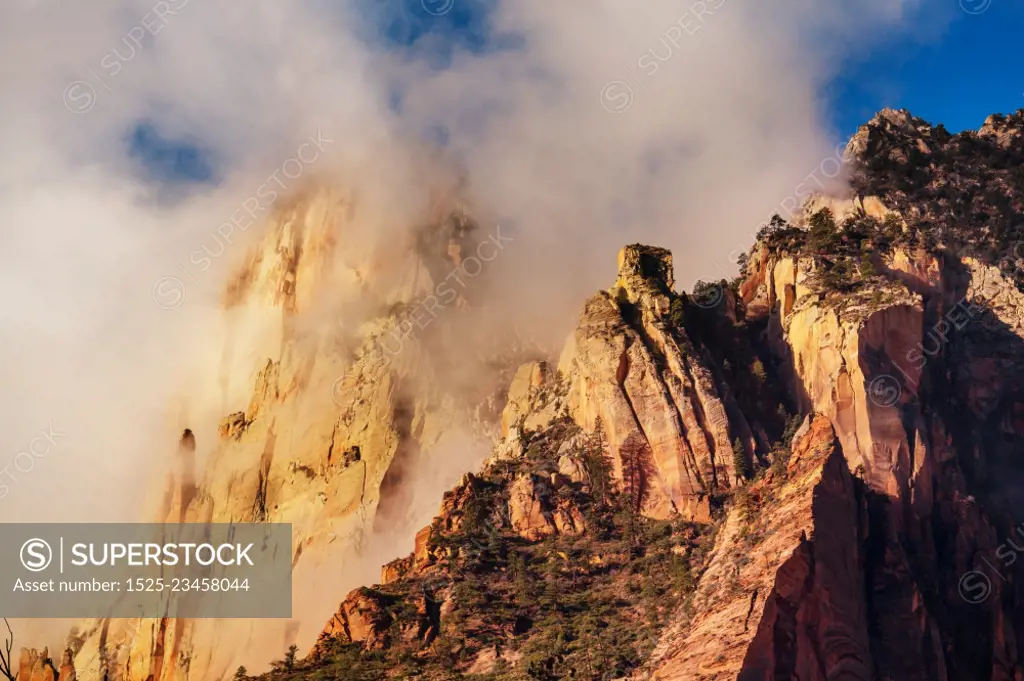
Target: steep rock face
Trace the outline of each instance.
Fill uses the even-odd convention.
[[[808,398],[803,408],[824,411],[835,423],[852,469],[863,465],[868,479],[876,488],[895,495],[899,487],[906,484],[909,476],[909,443],[900,418],[900,409],[915,393],[901,389],[904,378],[909,386],[916,386],[920,379],[920,367],[900,366],[900,362],[922,337],[923,311],[919,300],[894,296],[895,300],[881,308],[849,311],[844,315],[833,309],[815,305],[798,308],[784,323],[797,372]]]
[[[454,219],[427,226],[409,243],[400,243],[388,253],[336,248],[350,231],[358,239],[356,205],[333,192],[321,189],[283,206],[229,283],[224,298],[227,330],[219,379],[225,416],[219,427],[220,441],[197,443],[205,455],[205,472],[196,472],[196,437],[186,429],[158,519],[173,522],[291,522],[294,542],[295,602],[330,608],[320,590],[340,589],[334,577],[359,558],[373,532],[411,531],[420,521],[413,511],[407,475],[442,448],[476,437],[473,405],[445,394],[445,380],[434,371],[438,353],[430,348],[447,331],[444,319],[415,329],[404,312],[420,297],[431,293],[475,239],[464,220]],[[303,623],[146,620],[130,624],[89,622],[75,660],[82,667],[128,680],[201,679],[221,677],[243,663],[258,669],[292,640],[313,640],[327,613],[303,613]]]
[[[811,258],[762,254],[763,263],[757,263],[758,270],[745,287],[752,301],[759,298],[763,301],[759,309],[771,310],[775,349],[794,370],[791,388],[803,412],[825,413],[833,422],[852,471],[862,466],[867,480],[880,491],[896,495],[912,476],[910,446],[901,416],[904,405],[916,400],[916,389],[921,379],[921,363],[907,361],[923,335],[925,313],[923,299],[898,281],[890,281],[865,292],[846,296],[840,301],[828,300],[814,289],[816,266]],[[898,257],[897,266],[911,267]]]
[[[650,678],[662,681],[786,679],[873,679],[858,534],[859,506],[853,482],[828,417],[814,416],[804,434],[795,440],[785,482],[772,491],[768,482],[750,488],[746,504],[731,511],[720,533],[709,565],[698,585],[693,604],[694,617],[677,614],[677,625],[666,633],[644,671],[634,678]],[[758,507],[760,497],[771,500]]]
[[[795,223],[803,225],[809,215],[826,208],[831,211],[837,221],[841,222],[849,217],[861,214],[883,221],[891,212],[886,206],[881,198],[876,196],[857,196],[850,198],[842,198],[821,194],[813,194],[806,199],[802,209],[794,217]]]
[[[790,367],[792,390],[805,409],[819,410],[831,418],[849,466],[864,482],[863,555],[872,660],[893,679],[1014,679],[1020,654],[1017,641],[1022,622],[1016,612],[1020,597],[1014,582],[1003,583],[1013,563],[1005,560],[995,576],[987,566],[1000,551],[997,536],[1009,536],[1019,500],[1013,480],[1020,480],[1008,443],[1021,441],[1017,410],[1021,372],[1016,315],[1020,293],[1004,274],[973,259],[932,253],[920,247],[899,246],[884,254],[879,265],[887,273],[869,286],[840,294],[823,291],[820,261],[805,255],[765,250],[755,252],[742,290],[758,314],[769,314],[773,347]],[[977,600],[964,591],[973,585],[985,595]],[[803,292],[798,292],[801,272],[805,272]]]
[[[621,479],[639,475],[644,492],[644,513],[652,517],[669,517],[678,512],[689,518],[708,519],[707,494],[733,485],[736,476],[731,443],[733,438],[750,434],[742,416],[730,423],[721,388],[714,373],[682,328],[683,301],[672,294],[673,278],[671,254],[663,249],[629,245],[619,253],[619,279],[611,290],[599,293],[586,302],[576,331],[569,337],[558,366],[569,382],[568,409],[573,418],[589,432],[600,424],[610,444],[616,476]]]

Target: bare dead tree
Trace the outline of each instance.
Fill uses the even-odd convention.
[[[633,551],[639,550],[642,544],[640,514],[650,491],[650,482],[655,473],[651,448],[643,433],[633,432],[622,445],[619,452],[622,469],[622,489],[627,504],[626,537]]]
[[[7,618],[4,618],[4,622],[8,630],[8,634],[0,651],[0,673],[10,681],[15,681],[17,675],[17,671],[12,671],[12,653],[14,642],[14,637]]]

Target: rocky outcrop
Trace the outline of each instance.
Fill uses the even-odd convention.
[[[828,209],[833,215],[837,222],[841,223],[849,218],[864,215],[882,221],[894,213],[885,204],[881,198],[876,196],[857,196],[850,198],[844,198],[815,193],[808,196],[798,212],[793,216],[794,224],[806,226],[807,217],[823,209]]]
[[[571,482],[578,483],[582,485],[588,485],[590,482],[590,477],[583,462],[576,456],[568,453],[561,455],[558,460],[558,473]]]
[[[980,137],[992,139],[997,144],[1001,147],[1006,148],[1019,143],[1021,138],[1024,134],[1019,125],[1015,125],[1003,115],[997,115],[993,114],[986,118],[984,123],[977,133]]]
[[[435,556],[432,554],[430,541],[433,534],[432,527],[430,526],[421,529],[416,535],[414,547],[413,560],[413,567],[416,569],[421,569],[430,565],[435,561]]]
[[[35,649],[21,648],[15,675],[19,681],[76,681],[77,675],[73,662],[73,651],[68,647],[63,651],[59,667],[55,665],[46,647],[40,652]]]
[[[922,365],[909,360],[923,335],[925,312],[923,298],[898,281],[881,282],[870,289],[838,298],[819,293],[814,285],[815,266],[811,258],[770,256],[747,289],[763,297],[772,315],[776,351],[792,369],[791,388],[803,412],[820,412],[831,418],[852,471],[862,467],[865,479],[878,491],[894,495],[907,486],[915,471],[911,470],[911,446],[901,417],[905,405],[916,400]],[[904,257],[896,259],[896,264],[914,272]]]
[[[674,284],[671,255],[667,250],[640,246],[628,246],[619,253],[619,278],[614,287],[591,298],[586,303],[577,328],[570,337],[560,358],[559,370],[569,382],[568,409],[574,420],[588,431],[601,427],[612,451],[615,476],[621,480],[634,475],[641,479],[644,514],[665,519],[679,513],[689,518],[706,520],[709,516],[707,496],[715,490],[729,488],[736,479],[731,443],[734,437],[747,431],[742,415],[730,422],[716,375],[682,328],[684,302],[671,291]]]
[[[409,557],[397,559],[386,564],[382,568],[381,584],[387,585],[400,579],[406,575],[411,571],[413,564],[413,559]]]
[[[62,654],[60,666],[58,672],[58,681],[76,681],[77,677],[73,662],[73,651],[69,648],[65,648]]]
[[[882,131],[887,135],[905,135],[913,137],[919,151],[923,153],[929,153],[930,149],[925,140],[921,136],[921,132],[930,132],[930,126],[921,119],[915,117],[908,111],[904,109],[895,110],[887,107],[883,109],[857,131],[847,145],[846,154],[850,162],[868,158],[876,151],[877,142],[877,131]],[[902,158],[905,162],[908,158],[905,153]]]
[[[570,536],[581,534],[585,531],[585,522],[578,508],[571,503],[553,499],[559,482],[556,474],[549,483],[537,479],[531,475],[523,475],[515,480],[509,489],[508,514],[512,529],[521,537],[528,541],[538,541],[546,537],[560,534]]]
[[[545,381],[549,379],[547,362],[530,362],[519,367],[514,376],[508,390],[507,399],[501,418],[501,435],[506,438],[514,427],[536,430],[547,424],[561,409],[557,400],[547,400],[544,388]]]
[[[76,675],[69,650],[65,650],[59,669],[55,666],[46,647],[40,652],[35,649],[21,648],[15,677],[21,681],[75,681]]]
[[[384,634],[391,622],[385,602],[381,595],[364,588],[359,588],[350,593],[342,603],[338,611],[329,621],[321,635],[321,639],[337,638],[344,642],[363,643],[367,649],[384,646]]]
[[[553,519],[550,504],[544,496],[543,488],[529,475],[524,475],[516,480],[509,491],[508,512],[512,527],[520,536],[528,541],[537,541],[545,537],[556,534],[557,530]]]
[[[670,681],[797,678],[810,680],[845,679],[866,681],[873,678],[859,541],[859,505],[852,478],[828,417],[814,416],[804,434],[795,441],[785,480],[769,481],[753,486],[728,516],[692,602],[693,618],[679,612],[676,627],[664,636],[645,671],[634,677]]]

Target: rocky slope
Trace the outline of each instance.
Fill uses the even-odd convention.
[[[817,678],[872,679],[858,523],[861,510],[854,481],[828,418],[818,415],[808,419],[794,440],[792,454],[784,468],[753,485],[737,500],[735,512],[729,513],[692,602],[693,617],[683,617],[666,633],[645,669],[644,677],[658,679],[742,678],[746,679]]]
[[[1011,449],[1022,433],[1012,416],[1017,412],[1019,371],[1014,356],[1021,337],[999,317],[1010,317],[1020,294],[1011,278],[951,248],[928,248],[920,242],[919,224],[906,216],[879,221],[861,211],[831,234],[827,213],[812,217],[810,231],[796,234],[779,225],[750,260],[751,274],[743,286],[753,308],[770,311],[770,339],[791,369],[791,385],[805,411],[816,410],[830,417],[847,462],[859,482],[861,566],[852,584],[863,583],[868,615],[862,632],[870,641],[869,663],[849,678],[916,679],[1018,679],[1022,675],[1016,633],[1021,625],[1013,561],[999,559],[1019,508],[1013,497],[1021,479]]]
[[[614,490],[611,468],[599,436],[586,436],[564,417],[524,439],[525,450],[520,458],[495,460],[478,475],[470,475],[445,498],[439,517],[417,539],[414,553],[384,567],[381,585],[352,591],[326,626],[318,644],[304,660],[278,673],[294,677],[384,678],[386,674],[439,680],[462,674],[497,679],[522,677],[556,679],[583,671],[601,678],[624,675],[639,665],[676,605],[682,602],[708,544],[706,527],[680,520],[655,522],[636,514],[636,495]]]

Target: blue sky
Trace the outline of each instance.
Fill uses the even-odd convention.
[[[997,112],[1010,113],[1024,106],[1024,4],[1017,0],[940,0],[926,5],[911,29],[883,44],[869,54],[847,62],[836,79],[822,93],[833,131],[845,139],[883,107],[904,108],[932,123],[942,123],[952,132],[979,128],[989,114]],[[442,63],[453,48],[476,50],[498,49],[515,45],[514,38],[492,35],[483,19],[489,0],[460,0],[443,16],[431,16],[423,7],[448,4],[449,0],[403,0],[406,11],[400,16],[394,13],[379,16],[374,30],[394,44],[412,48]]]
[[[952,132],[979,128],[988,114],[998,112],[1008,113],[1024,107],[1024,7],[1019,0],[962,0],[967,9],[988,8],[977,14],[970,14],[958,7],[942,30],[918,42],[895,41],[858,62],[848,64],[826,93],[834,129],[843,136],[851,135],[858,126],[883,107],[904,108],[934,124],[942,123]]]
[[[932,123],[942,123],[952,132],[978,128],[990,112],[1008,113],[1024,107],[1024,7],[1019,0],[941,0],[926,7],[928,11],[911,30],[878,45],[869,53],[844,63],[839,74],[822,92],[824,112],[837,139],[845,139],[883,107],[904,108]],[[431,15],[427,7],[448,5],[452,0],[401,0],[405,8],[384,2],[376,7],[389,9],[367,14],[366,39],[402,49],[443,68],[453,50],[482,51],[518,48],[516,37],[493,34],[486,20],[488,0],[461,0],[440,16]],[[216,182],[218,164],[191,141],[168,138],[145,120],[126,137],[130,155],[138,161],[149,179],[173,183]],[[401,107],[401,101],[396,97],[392,106]]]

